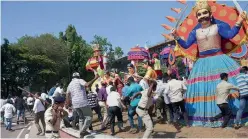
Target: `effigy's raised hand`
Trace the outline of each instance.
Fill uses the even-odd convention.
[[[238,20],[238,21],[236,22],[241,23],[245,20],[247,20],[248,16],[247,18],[247,14],[246,11],[244,11],[239,15]]]
[[[178,37],[178,35],[176,31],[176,29],[172,29],[171,33],[174,38]]]

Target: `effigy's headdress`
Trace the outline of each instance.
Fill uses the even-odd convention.
[[[94,56],[100,56],[101,54],[101,49],[99,44],[93,44],[92,48],[93,46]]]
[[[206,9],[211,12],[211,9],[210,5],[209,5],[207,0],[197,0],[196,3],[195,8],[194,9],[196,13],[200,10],[202,9]]]

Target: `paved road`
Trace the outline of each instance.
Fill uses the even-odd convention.
[[[16,130],[12,132],[7,130],[6,129],[4,124],[1,124],[1,138],[25,138],[26,131],[27,133],[29,128],[30,131],[31,120],[32,121],[33,121],[33,117],[28,113],[26,113],[26,116],[28,120],[26,124],[25,124],[22,122],[21,121],[18,125],[16,122],[17,121],[16,117],[13,118],[12,129]]]

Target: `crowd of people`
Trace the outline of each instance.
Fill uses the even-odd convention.
[[[151,136],[155,123],[163,123],[172,124],[179,132],[182,125],[190,127],[184,99],[185,93],[187,89],[187,85],[186,81],[177,79],[177,75],[173,74],[164,76],[158,76],[147,60],[143,60],[143,67],[147,69],[146,75],[142,77],[135,73],[135,68],[132,63],[127,66],[129,73],[126,73],[123,79],[118,75],[116,71],[113,72],[105,71],[104,77],[102,77],[100,86],[96,83],[95,90],[90,89],[94,81],[101,77],[95,72],[95,78],[88,82],[84,81],[77,72],[73,73],[72,80],[65,91],[60,84],[56,84],[48,93],[39,93],[31,94],[27,97],[10,97],[7,99],[1,99],[1,116],[6,126],[6,130],[14,131],[11,127],[13,117],[13,113],[17,113],[17,124],[20,117],[24,120],[26,110],[32,115],[34,115],[35,123],[38,131],[37,135],[45,135],[50,138],[56,138],[60,137],[58,132],[62,121],[66,127],[71,127],[80,130],[80,137],[83,137],[93,132],[92,119],[94,110],[101,124],[100,130],[104,130],[110,126],[111,131],[111,135],[115,135],[115,117],[117,117],[119,132],[125,132],[123,117],[123,112],[127,110],[127,115],[130,126],[129,133],[134,134],[140,132],[144,132],[143,138],[147,138]],[[221,113],[210,119],[211,123],[224,116],[223,128],[227,126],[232,114],[228,104],[228,98],[231,89],[239,91],[241,104],[236,116],[234,126],[235,130],[241,127],[240,121],[242,116],[242,113],[245,108],[248,94],[248,71],[247,67],[242,67],[237,78],[238,87],[228,83],[228,74],[224,73],[220,74],[221,81],[216,88],[216,103],[220,109]],[[138,123],[136,128],[134,122],[134,116],[137,115]],[[118,78],[120,84],[115,83]],[[155,113],[157,121],[153,119]],[[41,120],[41,126],[39,123]]]

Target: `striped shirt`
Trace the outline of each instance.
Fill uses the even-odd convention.
[[[68,91],[66,92],[71,94],[71,99],[73,108],[78,108],[85,107],[89,104],[88,103],[85,87],[86,82],[82,79],[79,79],[76,78],[72,79],[72,80],[68,86],[67,90]]]
[[[248,96],[248,75],[243,73],[241,73],[236,77],[237,83],[238,88],[239,86],[240,92],[240,98]]]
[[[92,93],[88,93],[87,97],[88,101],[88,105],[92,108],[97,106],[98,104],[98,98],[97,94]]]

